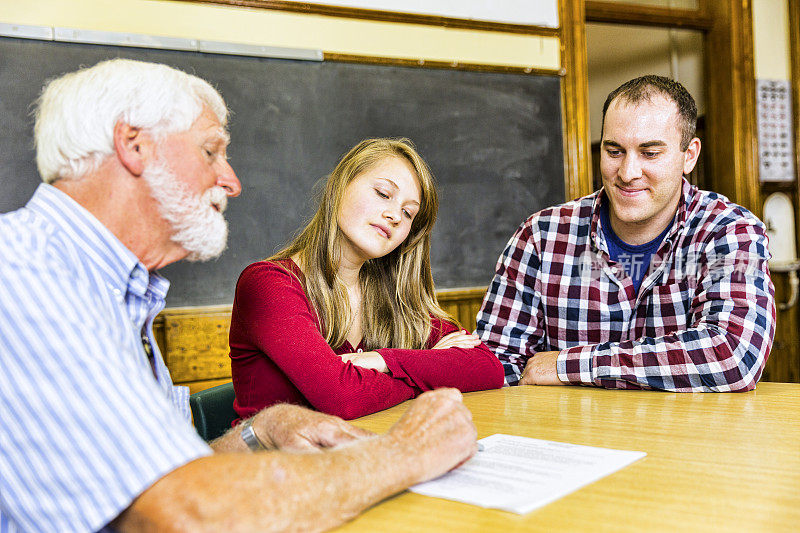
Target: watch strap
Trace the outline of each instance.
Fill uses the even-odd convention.
[[[268,449],[257,436],[252,426],[255,417],[251,417],[242,423],[241,437],[251,451],[262,451]]]

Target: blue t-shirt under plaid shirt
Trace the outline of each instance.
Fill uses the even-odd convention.
[[[649,242],[639,245],[631,245],[621,240],[615,233],[611,224],[609,210],[609,202],[602,202],[599,207],[601,228],[606,239],[611,260],[623,266],[633,282],[635,291],[638,292],[642,281],[650,266],[652,255],[657,251],[670,228],[671,223],[664,229],[662,233]]]

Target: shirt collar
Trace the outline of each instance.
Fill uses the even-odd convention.
[[[164,298],[170,283],[158,274],[149,272],[132,251],[123,245],[121,241],[92,214],[68,195],[49,184],[40,184],[26,207],[51,223],[58,228],[84,252],[86,258],[98,267],[112,289],[116,288],[124,293],[130,291],[143,296],[150,288],[156,297]]]

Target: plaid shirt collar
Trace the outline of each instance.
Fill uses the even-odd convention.
[[[674,218],[670,229],[657,253],[660,255],[664,246],[671,247],[680,230],[685,227],[685,223],[688,215],[688,208],[697,190],[697,188],[689,183],[685,176],[682,180],[682,200],[678,206],[677,214]],[[602,251],[607,254],[609,253],[607,244],[603,235],[599,209],[603,201],[607,201],[607,196],[603,187],[586,198],[592,202],[592,213],[590,225],[590,241],[592,252]]]

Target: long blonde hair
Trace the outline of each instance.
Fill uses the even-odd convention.
[[[438,210],[438,197],[434,180],[430,170],[409,139],[376,138],[362,141],[347,153],[328,177],[320,196],[318,209],[310,222],[288,246],[268,259],[286,259],[298,255],[305,278],[306,292],[322,323],[322,332],[329,346],[337,348],[344,343],[354,315],[350,307],[346,287],[338,277],[339,253],[342,236],[337,221],[345,189],[356,177],[387,157],[397,157],[408,161],[414,169],[421,189],[420,207],[405,241],[386,256],[369,260],[360,268],[359,279],[362,297],[362,326],[364,346],[369,350],[386,347],[419,349],[424,348],[431,331],[431,316],[455,322],[437,303],[430,263],[430,238]]]

